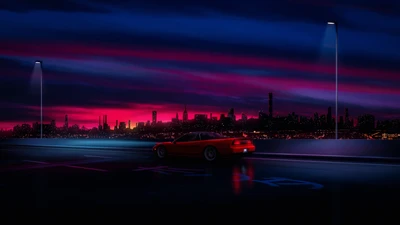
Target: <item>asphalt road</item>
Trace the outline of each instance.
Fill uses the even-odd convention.
[[[385,224],[397,214],[397,205],[400,199],[400,165],[300,160],[291,160],[268,158],[257,158],[229,159],[210,164],[199,160],[180,158],[158,161],[151,153],[144,151],[137,151],[93,149],[23,147],[1,147],[0,176],[0,197],[2,205],[9,209],[28,210],[69,209],[78,210],[93,209],[122,210],[130,209],[130,215],[150,218],[151,214],[160,209],[166,214],[178,219],[183,214],[197,215],[196,220],[212,216],[228,221],[242,219],[268,223],[273,218],[283,221],[288,219],[295,220],[300,224],[306,223],[327,224],[358,224],[364,221],[370,224]]]

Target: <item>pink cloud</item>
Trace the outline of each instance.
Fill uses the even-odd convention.
[[[119,57],[136,57],[141,59],[145,59],[167,61],[194,62],[225,65],[235,65],[249,67],[256,67],[274,69],[279,69],[303,72],[319,74],[323,76],[334,73],[334,66],[330,65],[322,65],[306,62],[282,60],[267,58],[244,56],[238,56],[198,52],[166,50],[157,50],[131,49],[123,48],[95,46],[74,44],[42,43],[29,44],[19,43],[0,43],[0,54],[12,56],[36,56],[60,58],[70,58],[77,59],[92,56]],[[390,71],[371,69],[365,69],[350,67],[344,67],[340,66],[339,70],[339,74],[346,76],[351,76],[363,78],[373,78],[389,80],[398,80],[399,73],[395,71]],[[8,48],[1,49],[2,45],[8,45]]]

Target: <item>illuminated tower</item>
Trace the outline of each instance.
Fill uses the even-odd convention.
[[[269,107],[269,117],[271,117],[272,119],[273,115],[273,93],[269,93],[269,105],[268,103]]]
[[[185,105],[183,115],[183,122],[187,122],[188,120],[188,115],[187,111],[186,104]]]

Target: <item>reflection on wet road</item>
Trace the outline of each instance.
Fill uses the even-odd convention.
[[[217,163],[206,163],[201,160],[179,158],[159,161],[150,154],[137,152],[75,149],[71,151],[65,149],[37,148],[33,149],[26,148],[22,149],[7,149],[7,159],[0,164],[1,187],[0,197],[4,203],[11,207],[43,208],[72,207],[90,207],[94,204],[104,207],[164,204],[235,204],[239,202],[252,205],[263,202],[275,207],[284,203],[293,207],[301,208],[305,201],[313,206],[312,210],[321,213],[332,212],[333,207],[342,213],[351,208],[364,207],[369,210],[381,204],[387,205],[399,199],[398,189],[400,185],[400,166],[396,165],[307,161],[293,160],[279,160],[260,158],[249,158],[230,160],[223,160]],[[369,202],[374,202],[373,207]]]

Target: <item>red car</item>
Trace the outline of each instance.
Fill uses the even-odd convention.
[[[182,136],[171,142],[158,143],[153,147],[153,151],[158,158],[162,159],[169,155],[178,155],[185,156],[202,157],[208,161],[215,161],[218,157],[229,156],[239,154],[250,154],[255,151],[255,147],[252,141],[248,139],[244,138],[229,138],[217,133],[211,132],[192,132]]]

